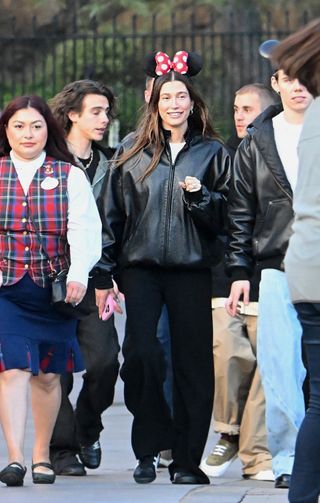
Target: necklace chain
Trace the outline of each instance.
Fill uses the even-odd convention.
[[[91,148],[90,153],[90,155],[88,163],[85,166],[82,162],[79,158],[79,157],[74,154],[74,156],[77,162],[80,166],[82,168],[85,170],[88,170],[92,163],[93,159],[93,151]]]
[[[91,166],[93,159],[93,150],[91,147],[90,151],[90,155],[88,163],[85,166],[80,159],[75,153],[73,144],[69,141],[67,139],[67,142],[69,149],[73,155],[76,161],[79,166],[80,167],[85,170],[89,169],[90,165]]]

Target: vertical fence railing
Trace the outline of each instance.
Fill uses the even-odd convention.
[[[264,15],[263,19],[249,13],[246,18],[239,18],[239,14],[230,12],[229,17],[220,17],[211,9],[201,16],[194,7],[190,12],[173,13],[168,21],[153,14],[148,25],[145,19],[143,23],[135,14],[132,18],[129,33],[125,33],[116,16],[100,26],[94,18],[85,26],[74,16],[68,30],[58,19],[54,19],[49,30],[45,32],[37,24],[35,18],[32,19],[32,29],[22,37],[23,30],[17,28],[15,19],[11,20],[11,27],[6,34],[0,34],[0,48],[2,59],[0,70],[0,110],[14,95],[36,93],[48,100],[67,83],[80,78],[91,78],[103,81],[113,87],[118,97],[121,134],[125,134],[135,127],[138,111],[143,102],[144,76],[142,61],[147,52],[164,49],[171,56],[180,49],[202,53],[204,63],[202,72],[196,79],[196,84],[208,105],[221,132],[226,134],[232,122],[232,104],[235,90],[245,84],[259,81],[268,84],[270,77],[270,63],[259,56],[258,49],[260,43],[267,38],[282,38],[309,19],[305,11],[296,26],[291,25],[290,13],[284,12],[282,29],[274,25],[271,14]]]

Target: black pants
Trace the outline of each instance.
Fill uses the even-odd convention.
[[[93,312],[78,323],[77,336],[86,367],[86,372],[83,376],[83,385],[76,403],[76,408],[74,412],[68,396],[73,386],[73,377],[71,373],[61,377],[62,398],[61,405],[51,441],[50,450],[51,461],[55,464],[59,463],[61,467],[68,464],[68,459],[79,451],[79,443],[89,445],[95,442],[103,428],[100,415],[113,403],[115,385],[119,369],[118,354],[120,349],[116,330],[114,326],[114,318],[104,321],[99,319],[95,302],[95,289],[89,286],[85,299]]]
[[[120,374],[124,382],[125,404],[134,416],[132,430],[132,444],[135,455],[138,459],[146,455],[156,455],[161,450],[172,448],[175,467],[182,468],[200,475],[205,475],[198,469],[206,441],[211,419],[213,395],[213,375],[211,301],[211,283],[209,270],[182,270],[152,269],[134,267],[124,270],[122,277],[122,286],[125,296],[127,316],[127,328],[123,348],[124,362]],[[156,336],[157,326],[163,303],[167,306],[169,318],[173,373],[173,420],[164,396],[163,385],[166,373],[165,359],[161,345]]]
[[[320,303],[297,303],[295,305],[303,330],[302,342],[310,380],[310,397],[309,406],[299,431],[296,444],[294,465],[291,480],[289,495],[289,499],[290,503],[318,503],[318,497],[320,494],[320,380]]]

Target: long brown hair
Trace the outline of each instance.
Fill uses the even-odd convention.
[[[308,90],[314,97],[320,95],[320,18],[312,21],[303,28],[288,37],[275,48],[273,53],[272,58],[278,65],[290,78],[297,78]]]
[[[142,182],[156,167],[165,148],[165,138],[161,119],[158,110],[158,105],[161,89],[164,84],[171,81],[180,81],[185,85],[194,104],[193,108],[193,112],[188,119],[188,124],[189,128],[198,132],[204,137],[219,138],[217,134],[210,122],[208,109],[203,100],[195,90],[189,77],[173,71],[171,71],[166,74],[155,79],[151,96],[149,103],[138,125],[135,135],[135,141],[131,148],[121,154],[116,161],[116,165],[119,166],[140,152],[142,154],[142,149],[149,148],[154,152],[150,163],[141,179]],[[138,155],[136,163],[139,162],[140,157]]]
[[[50,109],[46,102],[39,96],[32,95],[30,96],[21,96],[14,99],[6,106],[0,118],[0,155],[8,155],[11,149],[6,132],[6,127],[11,117],[19,110],[29,108],[35,108],[43,117],[47,126],[48,135],[45,147],[46,154],[58,160],[68,162],[73,164],[74,160],[68,149],[67,145],[64,139],[63,133],[58,124],[54,118]]]

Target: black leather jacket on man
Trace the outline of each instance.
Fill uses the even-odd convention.
[[[92,141],[92,148],[99,150],[99,161],[92,183],[91,183],[94,196],[96,201],[100,193],[103,183],[104,178],[109,166],[109,161],[115,153],[115,149],[110,147],[105,147],[102,145]]]
[[[248,130],[248,133],[238,148],[235,158],[228,200],[228,215],[230,239],[227,255],[226,267],[233,280],[248,279],[252,274],[255,261],[261,270],[268,267],[282,269],[282,263],[288,245],[293,217],[292,202],[292,190],[276,148],[272,120],[274,116],[280,113],[283,109],[279,104],[268,108],[256,119]]]
[[[186,135],[186,144],[178,154],[175,163],[171,162],[170,149],[168,143],[155,170],[141,182],[140,180],[150,163],[153,153],[146,149],[127,161],[122,166],[110,168],[98,202],[103,226],[103,254],[98,266],[108,273],[114,273],[116,269],[132,265],[141,265],[149,267],[177,267],[197,268],[210,266],[216,259],[216,236],[221,228],[223,211],[225,206],[230,172],[230,159],[228,153],[219,141],[202,137],[199,133]],[[179,184],[187,175],[197,177],[203,183],[200,191],[193,193],[184,192]],[[132,139],[120,147],[120,152],[131,145]]]
[[[92,148],[99,151],[99,161],[94,174],[92,183],[85,169],[84,171],[88,180],[92,187],[93,194],[96,202],[100,194],[102,187],[104,178],[109,167],[109,161],[115,153],[115,148],[105,147],[98,143],[92,141]],[[89,278],[88,287],[91,288],[105,289],[111,286],[108,278],[105,278],[105,275],[98,268],[94,267],[90,273]]]

